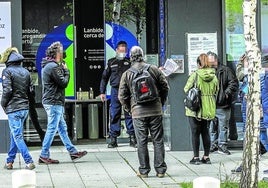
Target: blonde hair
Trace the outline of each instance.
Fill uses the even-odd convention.
[[[203,53],[199,55],[197,59],[197,63],[199,66],[199,68],[208,68],[209,67],[208,58],[207,54]]]

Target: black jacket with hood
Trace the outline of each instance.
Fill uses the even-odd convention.
[[[65,89],[67,86],[69,81],[70,75],[69,70],[64,68],[53,59],[45,58],[44,58],[41,64],[42,68],[42,86],[43,90],[42,104],[55,105],[61,105],[63,106],[65,102]]]
[[[6,67],[2,73],[2,77],[3,83],[2,81],[3,91],[1,101],[1,105],[3,108],[6,114],[14,112],[21,110],[25,110],[29,109],[29,95],[34,95],[33,87],[29,71],[22,67],[21,63],[24,58],[23,56],[15,52],[12,52],[9,57],[7,61],[6,63],[5,61]]]

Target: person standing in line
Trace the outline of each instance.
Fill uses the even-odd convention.
[[[267,112],[268,106],[268,92],[267,94],[268,89],[268,85],[267,68],[262,67],[266,70],[264,75],[260,74],[261,95],[261,99],[263,114],[263,118],[260,119],[260,137],[259,154],[260,156],[266,153],[267,151],[264,145],[265,144],[266,146],[267,140],[267,135],[266,130],[268,126],[268,116]],[[241,102],[241,109],[243,124],[243,134],[245,133],[246,129],[246,121],[247,117],[246,115],[247,105],[248,83],[248,58],[246,53],[241,56],[236,68],[236,74],[239,81],[242,82],[239,93],[240,94]],[[242,172],[242,163],[236,168],[231,170],[231,172],[239,173]],[[266,64],[261,64],[264,65]]]
[[[213,152],[218,151],[218,153],[229,155],[231,154],[229,150],[227,149],[228,133],[229,122],[231,113],[231,106],[236,98],[235,94],[236,95],[238,91],[238,80],[236,77],[235,73],[228,67],[219,63],[218,60],[218,55],[211,51],[207,53],[210,66],[216,69],[216,75],[218,79],[219,83],[219,91],[217,96],[216,107],[216,117],[218,120],[218,132],[216,135],[218,134],[218,138],[214,136],[211,136],[211,145],[210,152]],[[212,124],[213,127],[216,124]],[[214,128],[210,129],[214,130]]]
[[[150,75],[154,81],[153,85],[157,90],[159,94],[153,102],[138,103],[137,101],[134,93],[139,91],[132,90],[134,77],[136,74],[131,69],[138,71],[143,69],[149,65],[145,63],[144,60],[143,50],[137,46],[133,46],[130,51],[130,60],[132,64],[131,68],[124,72],[121,79],[119,89],[119,99],[125,110],[132,115],[135,132],[137,137],[138,157],[140,166],[136,176],[143,178],[147,178],[150,171],[151,170],[150,165],[148,147],[148,134],[150,133],[153,142],[154,148],[154,167],[156,172],[156,176],[160,178],[164,177],[167,169],[167,166],[165,162],[165,153],[163,132],[162,115],[162,106],[164,105],[167,98],[169,88],[168,83],[165,77],[161,71],[156,66],[150,65],[148,71]],[[145,82],[141,89],[142,93],[146,93],[152,89],[147,87]]]
[[[23,126],[28,114],[29,110],[29,98],[33,93],[33,88],[31,78],[29,71],[22,67],[22,62],[25,58],[18,52],[17,48],[13,47],[14,48],[9,48],[1,55],[0,62],[6,64],[6,68],[2,71],[2,81],[3,91],[1,101],[1,105],[8,117],[9,126],[10,130],[10,147],[7,159],[4,168],[9,170],[13,169],[13,165],[16,155],[19,150],[23,158],[26,165],[25,168],[31,170],[35,168],[34,162],[24,141],[23,136]]]
[[[211,120],[215,119],[216,109],[216,98],[218,90],[218,82],[217,78],[215,74],[215,69],[209,67],[208,58],[206,54],[200,54],[198,58],[197,57],[197,62],[198,70],[191,74],[188,79],[184,88],[184,92],[187,93],[196,83],[197,87],[201,90],[201,107],[199,111],[195,112],[186,107],[186,115],[188,118],[191,130],[192,138],[192,144],[194,156],[190,161],[190,165],[191,164],[199,165],[201,162],[205,164],[212,164],[209,157],[210,143],[210,138],[209,127]],[[200,142],[200,134],[203,142],[204,154],[200,162],[199,154]]]
[[[117,137],[121,135],[121,117],[122,107],[118,98],[118,89],[121,77],[124,72],[129,68],[130,68],[131,64],[128,58],[126,58],[127,50],[127,43],[124,41],[118,41],[116,49],[116,57],[109,59],[106,67],[102,75],[100,86],[100,96],[103,103],[106,99],[106,89],[109,79],[110,81],[111,89],[111,93],[110,116],[110,131],[109,129],[110,143],[108,144],[108,148],[113,148],[118,147],[117,141]],[[125,118],[125,123],[127,131],[127,134],[129,134],[129,145],[132,147],[137,147],[137,143],[133,125],[132,118],[127,112],[124,112]]]
[[[87,151],[79,152],[71,142],[68,136],[66,123],[64,119],[64,111],[65,97],[64,90],[67,86],[69,81],[70,75],[69,71],[66,64],[61,63],[63,56],[63,45],[59,42],[54,42],[47,48],[46,53],[46,58],[43,59],[41,64],[42,68],[41,76],[42,78],[42,92],[43,96],[42,99],[42,103],[47,114],[47,128],[45,136],[42,145],[42,150],[39,159],[39,164],[58,164],[59,161],[50,158],[50,148],[54,137],[57,131],[63,143],[70,155],[72,161],[76,161],[87,154]]]

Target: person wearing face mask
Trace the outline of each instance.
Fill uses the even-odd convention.
[[[116,57],[109,59],[105,69],[102,75],[100,86],[100,97],[103,102],[106,100],[106,88],[109,81],[111,86],[111,92],[110,115],[110,130],[109,128],[110,143],[108,144],[108,148],[113,148],[117,147],[117,138],[121,133],[121,115],[122,107],[120,102],[118,98],[118,92],[120,81],[122,75],[126,70],[130,68],[131,64],[129,60],[126,56],[127,52],[127,43],[124,41],[118,41],[116,48]],[[131,147],[137,147],[137,143],[135,135],[133,126],[132,119],[129,113],[125,112],[125,123],[127,131],[130,139],[129,143]]]

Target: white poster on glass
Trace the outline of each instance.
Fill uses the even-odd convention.
[[[198,56],[202,53],[206,53],[209,51],[213,52],[217,54],[218,53],[217,46],[217,35],[216,31],[215,33],[188,33],[186,34],[187,38],[188,65],[189,75],[197,69],[197,65],[196,61]]]
[[[6,48],[11,47],[11,2],[0,2],[0,53],[2,53],[4,52]],[[1,101],[3,89],[2,88],[2,72],[5,67],[5,65],[4,64],[0,64],[0,99]],[[0,120],[7,119],[7,117],[0,104]]]
[[[9,47],[11,47],[11,2],[0,2],[0,53],[4,52],[5,49]]]

